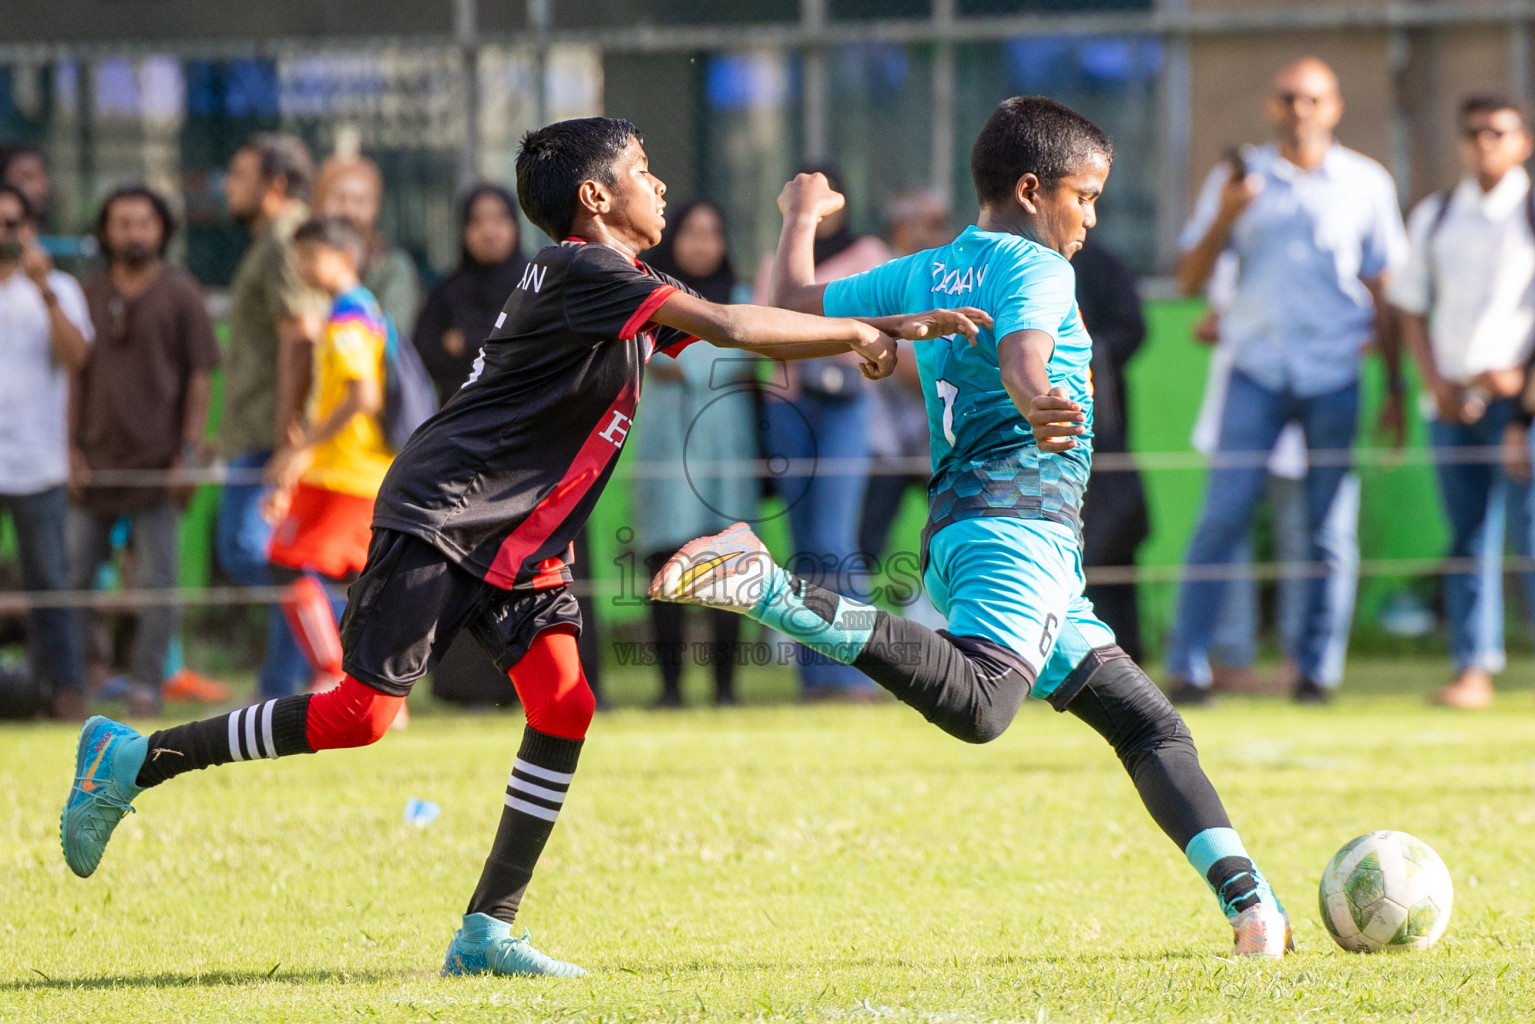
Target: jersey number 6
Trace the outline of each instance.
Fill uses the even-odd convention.
[[[1053,632],[1059,624],[1058,618],[1052,613],[1046,615],[1039,647],[1041,657],[1048,657],[1054,641]]]

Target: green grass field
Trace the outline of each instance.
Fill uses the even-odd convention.
[[[1234,699],[1189,716],[1207,765],[1247,841],[1292,911],[1300,953],[1277,965],[1229,961],[1229,932],[1203,885],[1146,816],[1104,743],[1073,719],[1031,705],[997,744],[975,748],[950,740],[903,707],[760,706],[663,714],[624,709],[599,718],[565,811],[522,914],[539,944],[592,970],[581,981],[440,980],[435,972],[494,829],[520,719],[419,712],[411,729],[367,750],[237,766],[189,776],[143,797],[90,881],[68,875],[58,850],[57,817],[71,767],[74,731],[37,725],[0,729],[0,894],[0,1021],[466,1021],[782,1019],[965,1021],[1528,1021],[1535,1018],[1535,695],[1510,689],[1492,715],[1468,716],[1426,708],[1421,696],[1444,672],[1435,660],[1357,663],[1348,697],[1330,710],[1298,709],[1276,700]],[[1316,915],[1316,880],[1332,851],[1355,834],[1384,826],[1413,832],[1438,849],[1457,880],[1455,915],[1445,940],[1425,955],[1362,957],[1335,949]],[[438,801],[443,816],[423,831],[402,822],[410,796]],[[746,696],[763,701],[784,690],[782,673],[749,678]],[[618,677],[618,698],[639,702],[648,677]],[[1535,676],[1526,661],[1509,678]]]

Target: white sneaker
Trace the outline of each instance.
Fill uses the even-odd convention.
[[[673,555],[651,581],[648,592],[652,600],[695,604],[742,613],[750,612],[761,598],[776,569],[770,553],[746,523],[737,522],[720,533],[690,541]]]
[[[1281,957],[1295,949],[1287,914],[1265,901],[1257,904],[1239,913],[1231,922],[1234,932],[1234,942],[1233,957]]]

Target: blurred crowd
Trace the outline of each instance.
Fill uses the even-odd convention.
[[[316,162],[296,136],[253,134],[231,158],[223,184],[228,215],[250,234],[218,328],[198,281],[165,261],[178,223],[166,200],[141,184],[116,189],[101,202],[94,229],[99,263],[77,277],[57,268],[41,240],[49,232],[50,186],[45,162],[29,148],[0,149],[0,504],[12,523],[21,587],[32,592],[92,590],[115,579],[153,590],[178,585],[178,535],[197,470],[224,465],[213,546],[219,571],[237,586],[309,586],[308,600],[269,610],[257,694],[264,699],[327,684],[334,665],[304,615],[337,616],[366,547],[367,514],[394,449],[399,383],[415,366],[444,402],[470,377],[479,345],[527,267],[516,199],[502,186],[483,182],[462,197],[459,264],[425,291],[415,263],[377,228],[385,182],[376,164],[354,152]],[[1452,664],[1438,701],[1462,708],[1487,707],[1503,660],[1502,568],[1505,545],[1529,554],[1531,453],[1525,371],[1535,339],[1535,200],[1525,168],[1532,141],[1520,103],[1494,94],[1467,97],[1459,112],[1463,177],[1417,205],[1404,225],[1395,185],[1383,167],[1334,139],[1344,100],[1327,65],[1302,59],[1281,70],[1267,102],[1274,140],[1235,148],[1210,172],[1180,242],[1179,285],[1210,302],[1195,339],[1214,348],[1194,443],[1212,462],[1166,649],[1166,688],[1177,703],[1205,702],[1213,691],[1284,690],[1301,702],[1325,703],[1342,678],[1358,571],[1359,481],[1348,460],[1359,430],[1361,368],[1371,352],[1385,362],[1379,427],[1395,445],[1404,437],[1405,353],[1419,376],[1454,565],[1443,586]],[[911,586],[884,590],[912,616],[942,624],[920,593],[916,552],[890,551],[893,523],[925,500],[928,416],[914,359],[880,383],[864,380],[853,357],[770,365],[699,345],[652,364],[634,444],[633,548],[651,572],[685,540],[773,512],[785,517],[796,573],[850,594],[867,594],[871,578],[906,578]],[[148,714],[166,700],[226,701],[229,689],[185,665],[175,601],[137,607],[132,642],[117,672],[92,613],[42,600],[27,613],[28,674],[48,715],[79,720],[91,698],[115,697]],[[1094,340],[1095,450],[1131,452],[1128,366],[1147,335],[1134,278],[1117,255],[1092,241],[1074,260],[1082,316]],[[856,234],[843,211],[822,221],[814,244],[818,280],[834,280],[948,241],[960,225],[942,194],[916,190],[887,198],[879,234]],[[769,259],[746,273],[734,265],[723,206],[703,197],[671,205],[664,240],[644,258],[715,302],[763,300]],[[656,603],[648,608],[660,706],[680,706],[684,669],[707,665],[716,703],[735,702],[742,618]],[[1152,526],[1138,473],[1096,472],[1085,503],[1084,565],[1130,567]],[[1285,664],[1276,682],[1254,672],[1261,603],[1250,568],[1260,519],[1283,571],[1274,604]],[[802,650],[794,661],[805,699],[872,700],[880,691],[854,669]],[[1090,585],[1088,596],[1134,658],[1143,656],[1134,582]],[[316,520],[357,540],[345,559],[304,542]],[[582,643],[595,686],[601,654],[593,627]],[[839,188],[838,168],[816,165]]]
[[[1504,657],[1503,564],[1506,545],[1529,554],[1530,398],[1525,395],[1535,324],[1535,201],[1524,165],[1531,157],[1531,136],[1522,104],[1508,95],[1467,96],[1457,111],[1461,178],[1418,204],[1404,227],[1396,185],[1384,167],[1335,140],[1345,103],[1332,69],[1317,59],[1301,59],[1280,70],[1266,103],[1275,138],[1268,145],[1236,147],[1209,174],[1180,240],[1179,283],[1188,295],[1207,291],[1211,308],[1195,334],[1215,349],[1195,444],[1213,457],[1203,508],[1188,547],[1188,566],[1166,652],[1168,691],[1176,703],[1204,703],[1215,690],[1281,689],[1301,703],[1327,703],[1342,679],[1359,568],[1359,482],[1350,465],[1361,413],[1361,368],[1369,353],[1380,355],[1385,385],[1377,427],[1389,444],[1403,445],[1407,420],[1404,352],[1418,374],[1453,560],[1442,586],[1452,666],[1437,702],[1465,709],[1488,707]],[[1277,680],[1261,681],[1254,672],[1255,585],[1230,568],[1251,560],[1255,519],[1265,504],[1276,558],[1299,569],[1280,579],[1277,609],[1285,664]]]

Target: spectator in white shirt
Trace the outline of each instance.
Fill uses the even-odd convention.
[[[84,365],[93,331],[82,291],[75,279],[54,269],[50,259],[37,243],[35,222],[28,199],[13,185],[0,184],[0,362],[5,372],[0,374],[0,510],[9,512],[16,532],[23,585],[29,591],[63,590],[68,581],[64,530],[69,469],[66,427],[70,376]],[[83,650],[75,613],[67,609],[36,609],[29,615],[34,675],[50,694],[49,710],[57,719],[85,719]]]
[[[1403,336],[1424,383],[1442,501],[1452,534],[1451,557],[1502,558],[1506,475],[1496,460],[1456,459],[1456,449],[1495,447],[1514,420],[1535,333],[1535,224],[1530,178],[1522,165],[1532,154],[1532,138],[1517,101],[1498,96],[1474,96],[1465,101],[1460,112],[1462,179],[1451,189],[1424,199],[1409,217],[1410,260],[1390,289],[1390,299],[1401,312]],[[1469,710],[1489,707],[1493,698],[1493,675],[1504,667],[1502,588],[1499,572],[1467,572],[1448,575],[1444,588],[1455,679],[1434,696],[1438,703]]]

